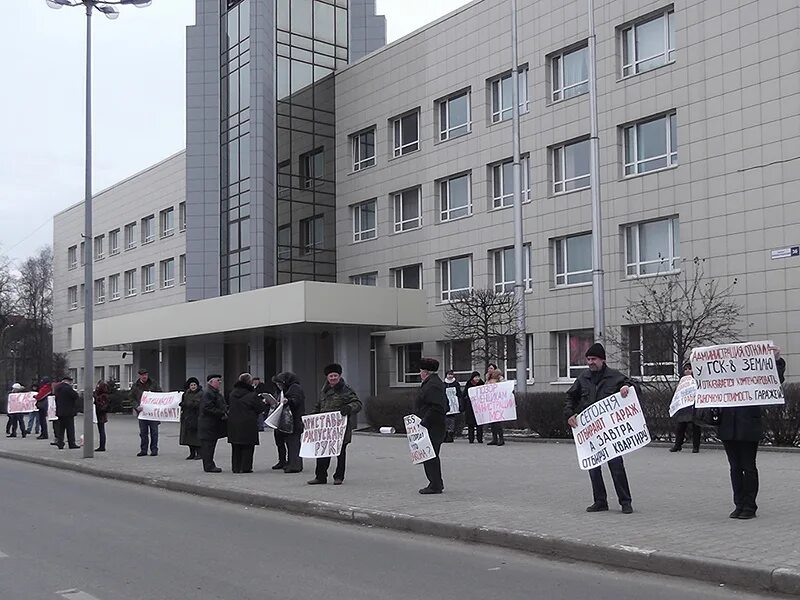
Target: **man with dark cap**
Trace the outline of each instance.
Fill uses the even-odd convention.
[[[59,450],[63,450],[64,446],[64,435],[66,431],[68,446],[71,450],[81,447],[76,444],[74,424],[74,418],[77,413],[80,400],[77,392],[73,389],[72,385],[73,379],[68,375],[61,377],[61,382],[55,386],[54,392],[56,409],[56,414],[58,426],[55,428],[56,444]]]
[[[605,348],[599,343],[595,343],[586,351],[588,369],[580,374],[566,393],[567,397],[564,413],[571,428],[577,427],[577,415],[595,402],[619,392],[622,397],[626,397],[633,382],[622,373],[607,366]],[[628,514],[633,512],[631,495],[622,457],[616,457],[607,462],[623,513]],[[586,508],[587,512],[608,511],[607,493],[603,480],[601,466],[589,470],[593,493],[593,504]]]
[[[43,377],[38,391],[35,397],[36,401],[36,406],[39,412],[39,421],[41,433],[36,439],[48,439],[48,428],[47,421],[48,403],[49,405],[48,397],[52,394],[53,390],[51,380],[49,377]]]
[[[324,372],[326,381],[321,391],[321,395],[314,408],[313,414],[337,411],[347,419],[347,427],[340,453],[337,458],[337,465],[334,474],[334,485],[341,485],[344,480],[346,461],[346,447],[350,443],[355,420],[350,418],[361,410],[362,404],[356,394],[345,382],[341,376],[342,372],[341,365],[335,363],[325,366]],[[306,483],[312,485],[326,483],[328,471],[331,461],[331,457],[317,458],[316,464],[315,477]]]
[[[220,391],[221,375],[213,374],[207,376],[207,385],[200,404],[198,419],[198,436],[201,446],[200,452],[203,463],[204,472],[217,473],[223,471],[214,463],[214,457],[217,441],[227,435],[227,407],[223,396]]]
[[[441,473],[440,450],[446,434],[446,415],[449,405],[444,384],[438,375],[439,363],[435,358],[422,358],[419,363],[421,383],[415,404],[415,413],[421,420],[421,425],[427,429],[436,456],[422,463],[429,482],[428,486],[419,490],[419,494],[439,494],[445,491]]]
[[[149,438],[150,453],[152,457],[158,455],[158,442],[160,421],[141,419],[138,420],[140,437],[140,451],[137,456],[142,457],[147,455],[148,443]],[[140,368],[138,372],[139,377],[132,385],[129,393],[129,397],[132,403],[134,411],[137,415],[142,412],[141,403],[142,396],[145,391],[156,392],[162,391],[157,382],[149,377],[148,369]]]

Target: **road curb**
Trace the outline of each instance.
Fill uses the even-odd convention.
[[[552,558],[589,562],[604,566],[628,569],[730,585],[749,590],[766,591],[800,596],[800,571],[793,569],[759,567],[740,562],[683,555],[624,545],[602,545],[523,530],[484,527],[442,522],[410,515],[321,501],[300,500],[271,494],[216,488],[159,477],[151,477],[61,461],[55,458],[26,455],[0,450],[0,458],[4,458],[72,471],[88,475],[242,504],[285,511],[294,514],[439,537],[521,551]]]

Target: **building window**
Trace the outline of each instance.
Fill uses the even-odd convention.
[[[155,264],[153,263],[142,267],[141,272],[142,291],[145,293],[151,292],[155,290]]]
[[[414,289],[422,289],[422,265],[420,264],[397,268],[392,270],[392,275],[395,288]]]
[[[146,217],[141,220],[141,236],[142,244],[152,243],[155,239],[154,220],[154,215],[149,215],[151,216]]]
[[[439,183],[441,206],[441,221],[448,221],[468,216],[472,214],[471,193],[471,181],[470,174],[464,174],[445,179]]]
[[[505,345],[498,354],[498,355],[504,358],[498,359],[498,366],[504,373],[505,380],[516,380],[517,367],[516,363],[517,359],[516,349],[517,345],[516,340],[516,336],[510,335],[498,340]],[[533,381],[533,334],[526,334],[526,340],[527,352],[526,381]]]
[[[626,226],[624,231],[625,243],[626,276],[631,277],[661,273],[678,269],[679,253],[679,224],[677,216],[672,218],[639,223]]]
[[[173,235],[175,226],[174,208],[168,208],[160,212],[160,237],[163,238]]]
[[[466,91],[439,101],[438,102],[439,128],[439,140],[444,141],[468,134],[471,130],[470,99],[470,92]]]
[[[677,360],[674,348],[674,339],[677,329],[675,323],[657,323],[628,326],[623,328],[627,349],[629,370],[631,376],[647,377],[678,377]]]
[[[440,261],[441,283],[441,301],[447,302],[468,296],[472,289],[472,273],[471,256],[464,256]]]
[[[590,167],[590,141],[588,139],[569,143],[553,148],[552,152],[553,162],[553,193],[557,194],[585,188],[591,186]]]
[[[318,148],[311,152],[301,155],[300,159],[301,177],[304,188],[309,189],[317,185],[317,180],[321,180],[324,175],[324,155],[323,148]]]
[[[109,255],[112,256],[120,253],[120,249],[120,230],[116,229],[109,232]]]
[[[94,261],[98,261],[104,259],[105,255],[104,248],[105,235],[99,235],[94,238]]]
[[[592,234],[588,233],[555,240],[554,248],[555,256],[555,286],[566,286],[592,282]]]
[[[77,245],[68,248],[68,269],[71,270],[77,269],[78,265],[77,250]]]
[[[353,171],[359,171],[365,168],[376,165],[375,152],[375,128],[351,136],[351,140],[353,155]]]
[[[185,285],[186,281],[186,256],[187,255],[183,254],[179,256],[179,281],[181,285]]]
[[[98,366],[94,367],[94,378],[95,382],[103,381],[105,378],[105,367],[103,366]]]
[[[358,242],[376,238],[376,200],[371,200],[353,206],[353,241]]]
[[[625,176],[634,175],[670,167],[676,165],[678,161],[677,150],[677,118],[675,113],[632,124],[623,128],[625,167]]]
[[[674,11],[670,9],[649,19],[621,28],[622,62],[622,76],[624,77],[651,70],[674,61],[675,47],[675,36]]]
[[[392,121],[394,158],[419,150],[419,110],[397,118]]]
[[[394,206],[394,232],[400,232],[421,227],[421,188],[418,187],[393,194]]]
[[[419,367],[419,363],[422,357],[423,343],[414,343],[412,344],[401,345],[395,347],[397,366],[396,370],[398,383],[420,383]]]
[[[120,365],[109,365],[109,381],[113,381],[119,383],[120,381]]]
[[[594,332],[590,329],[563,332],[557,333],[558,359],[558,376],[561,378],[573,379],[587,368],[585,353],[594,342]]]
[[[161,288],[170,288],[174,286],[175,282],[175,261],[173,257],[160,262],[160,268]]]
[[[324,232],[324,221],[322,215],[317,215],[313,217],[301,220],[300,223],[301,247],[305,255],[313,254],[318,249],[323,248]]]
[[[457,380],[464,383],[468,381],[473,370],[472,357],[472,344],[471,340],[453,340],[443,343],[444,351],[443,355],[444,359],[444,372],[453,370]]]
[[[491,167],[492,173],[492,208],[495,209],[513,206],[514,196],[513,159],[508,159]],[[523,203],[529,201],[531,197],[530,192],[530,161],[528,155],[521,157],[520,169],[521,171],[522,192],[521,194]]]
[[[104,304],[106,297],[106,288],[105,279],[103,278],[94,281],[94,296],[95,304]]]
[[[127,364],[123,366],[125,375],[124,380],[124,384],[126,389],[130,389],[132,386],[134,377],[133,376],[134,371],[132,364]]]
[[[78,307],[78,286],[72,286],[68,288],[68,302],[69,310],[76,310]]]
[[[125,297],[131,297],[136,296],[137,292],[136,279],[136,270],[129,270],[124,272]]]
[[[350,281],[352,285],[373,286],[371,287],[377,286],[377,272],[372,272],[370,273],[361,274],[350,277]]]
[[[118,273],[109,276],[108,279],[109,295],[111,301],[120,299],[120,276]]]
[[[81,283],[83,284],[80,284],[79,293],[79,300],[80,306],[81,308],[85,306],[86,300],[86,293],[85,284]]]
[[[83,241],[81,242],[80,243],[80,262],[81,266],[85,266],[85,242]]]
[[[180,202],[179,205],[179,214],[178,218],[179,222],[179,231],[186,231],[186,202]]]
[[[514,246],[496,250],[490,252],[491,256],[494,274],[494,288],[495,293],[510,293],[514,291],[515,279],[515,255]],[[523,247],[523,252],[525,263],[525,290],[532,290],[531,267],[530,255],[531,249],[530,245],[526,244]]]
[[[124,231],[124,237],[125,249],[128,250],[135,248],[137,244],[137,223],[130,223],[125,226]]]
[[[287,224],[279,227],[277,231],[277,256],[278,260],[289,260],[291,257],[291,225]]]
[[[574,97],[588,92],[588,44],[580,47],[554,55],[550,59],[551,69],[552,101],[555,102]]]
[[[512,119],[513,113],[513,99],[512,74],[509,73],[491,81],[491,95],[492,123],[496,123],[502,121]],[[527,113],[529,109],[528,90],[528,67],[523,67],[518,70],[519,110],[520,114]]]

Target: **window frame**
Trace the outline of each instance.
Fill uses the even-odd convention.
[[[291,241],[292,235],[291,224],[286,224],[278,227],[276,231],[276,254],[277,260],[281,261],[290,260],[292,255],[292,248]],[[289,244],[281,244],[281,231],[288,231],[289,235]]]
[[[577,271],[569,271],[569,257],[567,240],[579,237],[588,236],[590,240],[590,251],[591,249],[591,240],[592,232],[559,237],[553,240],[554,264],[554,286],[558,288],[591,285],[592,281],[593,269],[591,266],[592,259],[590,254],[590,268]],[[580,276],[588,274],[589,274],[589,280],[570,283],[569,280],[570,276]],[[558,272],[558,254],[563,254],[562,259],[565,269],[563,273]],[[559,249],[563,248],[563,252]]]
[[[492,283],[493,289],[496,294],[514,293],[515,279],[513,273],[511,280],[507,279],[506,266],[506,252],[510,251],[514,252],[514,246],[508,246],[506,247],[494,249],[490,251],[490,264],[492,271]],[[525,291],[531,291],[533,288],[532,283],[531,260],[531,243],[523,244],[525,264],[527,274],[524,287]],[[499,282],[497,269],[498,257],[500,258],[503,279]],[[510,290],[505,288],[510,286]]]
[[[441,222],[448,222],[472,216],[473,212],[472,183],[471,172],[464,172],[438,181],[440,208],[439,214]],[[452,196],[450,189],[451,182],[452,182],[466,177],[466,190],[467,196],[466,201],[466,205],[453,208],[450,205],[450,200]],[[466,208],[466,214],[462,214],[458,216],[451,216],[453,212],[465,210]]]
[[[591,188],[591,141],[587,138],[581,138],[560,144],[551,148],[552,166],[552,194],[555,196],[583,190]],[[587,144],[589,152],[588,172],[579,176],[570,177],[566,177],[566,154],[569,148],[577,146],[579,144]],[[571,183],[579,181],[586,179],[587,184],[575,187],[568,187]],[[559,162],[562,171],[560,180],[557,176]]]
[[[136,278],[137,269],[131,269],[127,270],[123,273],[123,283],[125,291],[125,297],[127,298],[136,296],[138,292],[138,288]]]
[[[166,289],[174,287],[176,279],[175,266],[175,261],[174,256],[160,261],[159,270],[160,289]],[[172,277],[168,278],[168,269],[171,265]]]
[[[78,285],[68,287],[68,297],[67,301],[68,307],[68,311],[77,310],[79,306],[78,293]]]
[[[186,202],[184,201],[179,203],[178,210],[178,221],[179,231],[182,232],[186,231],[186,221],[187,217],[186,210]]]
[[[136,248],[138,243],[138,239],[137,222],[133,222],[125,225],[124,228],[124,241],[125,251],[131,250]]]
[[[550,94],[550,103],[556,103],[561,102],[585,94],[589,92],[589,72],[588,39],[576,45],[571,46],[549,56]],[[566,57],[578,52],[585,52],[586,67],[587,75],[586,79],[576,83],[572,83],[568,85],[564,85],[564,65]],[[580,91],[567,95],[568,91],[581,87]],[[558,77],[556,78],[556,70],[558,70]]]
[[[377,287],[377,283],[378,273],[377,271],[370,272],[354,275],[350,277],[350,283],[353,285],[357,285],[369,287]],[[368,283],[369,280],[373,283]]]
[[[77,244],[72,246],[68,247],[68,270],[74,270],[78,268],[78,248]]]
[[[621,78],[628,78],[657,69],[675,62],[676,45],[674,21],[675,17],[674,7],[671,6],[619,27],[620,47]],[[664,20],[662,31],[662,52],[645,58],[636,57],[638,41],[637,29],[660,19]],[[663,57],[663,61],[652,66],[642,69],[640,65]],[[626,63],[626,53],[629,57]]]
[[[677,215],[665,218],[632,223],[624,226],[623,237],[625,273],[625,279],[634,279],[679,271],[680,252],[678,250],[680,241],[679,236],[680,224]],[[641,261],[641,227],[647,225],[666,221],[668,229],[668,245],[667,250],[668,256],[655,260]],[[642,273],[642,266],[667,263],[667,267],[664,271],[659,268],[656,273]],[[632,235],[636,258],[632,261],[629,254],[629,246]],[[633,267],[635,272],[630,272]]]
[[[120,277],[119,273],[109,275],[108,280],[108,291],[109,301],[114,301],[120,299],[121,295],[120,296],[119,281]]]
[[[352,172],[358,172],[376,165],[376,128],[374,126],[361,131],[350,136],[353,162]],[[364,143],[361,138],[372,133],[372,155],[361,158],[360,156]]]
[[[450,370],[454,371],[457,381],[463,384],[469,380],[471,373],[475,370],[473,355],[472,340],[468,339],[455,339],[442,342],[444,370],[445,373]],[[468,370],[456,370],[453,357],[453,349],[456,344],[467,344],[469,348],[470,365]]]
[[[391,123],[393,144],[393,158],[397,158],[421,150],[420,137],[420,111],[418,107],[412,111],[405,113],[391,119]],[[403,125],[403,120],[411,116],[415,116],[416,126],[416,138],[414,142],[402,143],[404,130]]]
[[[513,158],[510,158],[490,165],[491,171],[491,187],[492,205],[491,210],[499,210],[513,206],[514,191],[513,180]],[[521,191],[522,203],[530,202],[532,196],[531,192],[530,161],[530,154],[523,154],[520,161],[522,190]],[[503,193],[506,187],[505,182],[504,167],[511,164],[512,170],[510,188],[510,193]],[[497,195],[498,186],[499,184],[500,196]],[[498,174],[500,182],[498,183]]]
[[[325,164],[324,147],[318,147],[300,156],[301,182],[303,189],[312,189],[317,186],[317,182],[321,181],[324,177],[325,173]],[[317,157],[321,157],[321,171],[317,174]]]
[[[159,235],[161,239],[174,235],[175,231],[175,212],[174,207],[169,207],[169,208],[161,210],[159,214]],[[171,219],[171,227],[168,227],[169,223]]]
[[[671,351],[672,361],[652,361],[646,362],[645,349],[645,328],[659,328],[670,326],[673,335],[678,323],[672,323],[646,323],[626,325],[623,327],[624,331],[625,350],[628,364],[628,372],[630,376],[639,378],[645,381],[653,381],[663,377],[669,380],[676,380],[680,379],[678,356],[672,343],[665,349]],[[645,373],[646,368],[656,369],[671,366],[672,373]],[[663,340],[662,330],[656,329],[650,333]],[[637,333],[635,348],[631,341],[633,332]],[[633,358],[634,353],[638,353],[638,361]],[[637,369],[633,366],[638,364],[638,372],[633,372]]]
[[[471,89],[466,89],[449,95],[437,101],[437,114],[439,119],[438,142],[443,142],[462,137],[471,133],[472,129]],[[455,126],[450,126],[449,119],[451,111],[450,106],[451,103],[462,98],[466,96],[466,121]],[[464,132],[454,135],[451,133],[462,128],[466,128]]]
[[[400,385],[408,385],[419,384],[421,380],[419,373],[419,368],[414,368],[414,360],[409,357],[409,350],[416,351],[418,346],[419,356],[417,362],[422,358],[424,351],[424,347],[422,342],[415,342],[394,346],[395,360],[395,384]]]
[[[96,262],[104,259],[105,257],[104,245],[105,239],[105,234],[101,234],[94,237],[93,244],[93,260]]]
[[[312,255],[323,248],[324,236],[324,214],[317,214],[300,220],[301,253],[305,256]],[[318,221],[321,225],[321,238],[317,240],[317,225]]]
[[[94,281],[94,290],[93,299],[95,305],[100,305],[105,303],[106,297],[106,285],[105,278],[101,278]]]
[[[507,121],[513,118],[513,87],[512,90],[512,98],[509,102],[509,106],[504,109],[505,101],[503,90],[503,82],[512,78],[513,72],[510,71],[490,80],[489,92],[490,94],[490,120],[491,124]],[[530,101],[528,91],[528,80],[529,68],[526,64],[518,68],[519,108],[520,115],[528,113]],[[499,106],[495,105],[497,100]]]
[[[116,227],[116,229],[109,231],[108,238],[109,256],[119,255],[121,250],[119,242],[120,240],[120,229]]]
[[[408,265],[397,267],[391,269],[392,281],[393,287],[400,289],[423,289],[423,278],[422,276],[423,272],[421,263],[410,265]],[[416,268],[419,287],[405,287],[405,270],[415,268]]]
[[[422,209],[421,186],[414,187],[392,193],[394,220],[394,233],[400,233],[417,229],[422,228]],[[403,195],[410,192],[416,192],[417,196],[417,217],[409,219],[402,218],[403,200]],[[416,222],[415,226],[406,227],[407,224],[412,224]],[[398,221],[398,213],[400,213],[400,218]]]
[[[181,254],[179,257],[179,285],[186,285],[186,254]]]
[[[516,380],[516,335],[505,336],[506,347],[504,350],[504,359],[499,361],[498,367],[502,369],[505,380]],[[526,347],[527,351],[526,380],[527,383],[534,383],[535,379],[534,364],[534,346],[533,342],[534,336],[532,333],[526,333]],[[510,345],[513,340],[514,346],[514,361],[510,360]]]
[[[125,364],[124,367],[123,372],[125,376],[125,383],[127,386],[126,390],[132,387],[134,376],[133,368],[133,364]]]
[[[377,197],[369,200],[352,205],[353,235],[353,243],[358,243],[377,238]],[[370,204],[372,205],[372,210],[374,225],[371,229],[361,229],[363,219],[362,210]],[[372,235],[368,235],[371,231]]]
[[[670,112],[639,120],[621,127],[622,141],[623,175],[626,178],[639,176],[676,167],[678,164],[677,132],[677,111]],[[639,127],[664,119],[665,133],[666,153],[646,158],[639,158]],[[666,165],[647,169],[641,168],[643,164],[665,159]],[[633,161],[628,161],[628,150],[632,147],[634,155]],[[633,133],[632,142],[629,141],[628,131]]]
[[[556,343],[557,349],[556,356],[557,376],[559,380],[563,380],[572,381],[582,372],[588,368],[585,361],[578,365],[570,365],[570,337],[584,337],[583,346],[576,348],[580,357],[584,356],[586,351],[594,342],[594,333],[592,329],[587,328],[585,329],[578,329],[556,332]],[[566,364],[562,364],[562,358],[566,358]]]
[[[153,243],[155,240],[155,215],[150,215],[141,219],[141,235],[142,245]]]
[[[474,288],[473,275],[472,254],[468,254],[439,260],[440,286],[440,299],[441,303],[448,303],[459,300],[461,296],[466,296],[470,294]],[[467,287],[452,288],[452,273],[451,264],[453,261],[465,259],[468,261],[468,277],[469,281]]]
[[[155,291],[156,287],[156,280],[157,280],[155,263],[150,263],[141,267],[141,282],[142,294],[151,293]]]

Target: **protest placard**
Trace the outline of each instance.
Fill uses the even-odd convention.
[[[348,423],[348,417],[343,415],[338,411],[302,416],[304,429],[302,434],[300,454],[301,458],[317,458],[338,456],[341,452],[342,446]]]
[[[577,427],[572,429],[580,468],[586,470],[598,467],[612,459],[638,449],[648,444],[651,439],[635,389],[631,386],[625,399],[618,393],[596,402],[577,415]]]
[[[138,420],[147,420],[171,422],[180,422],[180,404],[182,392],[157,392],[145,391],[142,395],[140,403],[141,411],[138,416]]]
[[[21,392],[17,393],[10,393],[8,396],[8,402],[7,413],[9,414],[28,413],[37,411],[36,407],[35,392]]]
[[[679,411],[684,408],[690,407],[694,405],[697,388],[696,382],[692,376],[683,376],[680,380],[677,386],[669,408],[669,416],[672,417]]]
[[[492,423],[516,420],[517,416],[514,393],[515,381],[507,381],[499,383],[471,387],[468,391],[469,399],[475,415],[476,424],[481,425]]]
[[[446,393],[448,400],[449,406],[447,414],[448,415],[458,414],[460,412],[459,401],[455,387],[446,387]]]
[[[770,341],[761,341],[694,348],[690,358],[697,385],[695,408],[727,407],[784,404],[784,396],[777,373],[775,358],[773,352],[774,344]]]
[[[414,464],[419,464],[436,457],[427,429],[421,425],[421,420],[415,415],[406,415],[404,420],[412,462]]]
[[[47,397],[48,401],[48,406],[47,421],[57,421],[56,411],[55,396],[51,395]]]

